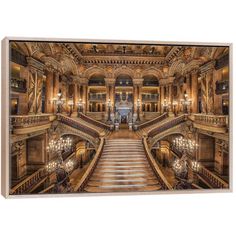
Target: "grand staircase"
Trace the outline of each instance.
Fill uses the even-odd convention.
[[[161,186],[158,180],[150,166],[145,154],[142,142],[141,140],[129,139],[107,139],[102,154],[95,169],[83,191],[96,193],[101,192],[121,192],[144,191],[155,191],[161,189]]]

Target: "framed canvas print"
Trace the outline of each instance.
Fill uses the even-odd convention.
[[[193,43],[171,42],[52,39],[6,38],[2,41],[2,192],[5,197],[28,196],[74,195],[154,193],[185,193],[230,191],[232,182],[231,123],[232,87],[231,44],[221,43]]]

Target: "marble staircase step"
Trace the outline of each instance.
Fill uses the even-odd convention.
[[[108,186],[98,187],[91,187],[89,186],[85,187],[85,191],[88,192],[97,193],[101,193],[124,192],[141,192],[148,191],[146,192],[152,191],[156,191],[161,189],[161,186],[159,185],[147,186],[143,185],[137,186],[125,186],[125,187],[121,185],[120,188],[118,185],[116,188]]]

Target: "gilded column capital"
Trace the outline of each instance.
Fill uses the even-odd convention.
[[[134,79],[133,80],[133,84],[137,86],[142,86],[143,84],[143,80],[145,79],[140,78],[136,78]]]
[[[193,77],[195,75],[198,76],[200,72],[199,68],[197,68],[193,69],[190,73]]]
[[[45,67],[45,65],[41,62],[31,57],[27,57],[27,60],[28,66],[31,72],[37,72],[35,71],[39,72],[43,74]]]
[[[73,83],[75,84],[79,84],[80,83],[80,79],[81,79],[78,75],[74,75],[70,77],[73,79]]]
[[[62,70],[61,68],[61,64],[55,59],[51,57],[43,57],[42,60],[44,62],[45,66],[44,70],[45,69],[46,71],[53,72],[58,72],[56,71],[60,72]]]
[[[160,79],[159,82],[160,86],[164,86],[170,84],[172,84],[175,78],[176,77],[171,76],[169,77]]]
[[[211,73],[215,68],[216,61],[214,60],[209,62],[208,62],[203,65],[200,67],[200,71],[201,75],[204,74]]]
[[[88,85],[88,78],[83,77],[82,79],[80,76],[79,80],[79,84],[84,85]]]
[[[111,77],[107,78],[109,77],[105,78],[105,81],[106,85],[110,85],[113,86],[114,85],[116,80],[114,79],[116,78]]]

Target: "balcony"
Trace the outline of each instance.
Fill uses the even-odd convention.
[[[151,101],[156,102],[157,102],[158,98],[158,94],[146,94],[144,95],[143,93],[142,97],[142,101],[145,102],[153,102]]]
[[[106,94],[89,94],[89,100],[92,101],[106,101]]]
[[[46,129],[50,127],[51,123],[55,118],[55,116],[48,114],[41,114],[39,115],[20,115],[10,116],[10,123],[12,130],[13,134],[26,134]]]
[[[12,76],[11,81],[11,90],[15,92],[24,93],[26,93],[27,90],[26,85],[26,80],[24,79],[13,78]]]
[[[193,117],[194,124],[196,128],[199,128],[213,132],[225,133],[228,129],[228,116],[222,115],[217,115],[199,114],[194,114]]]

